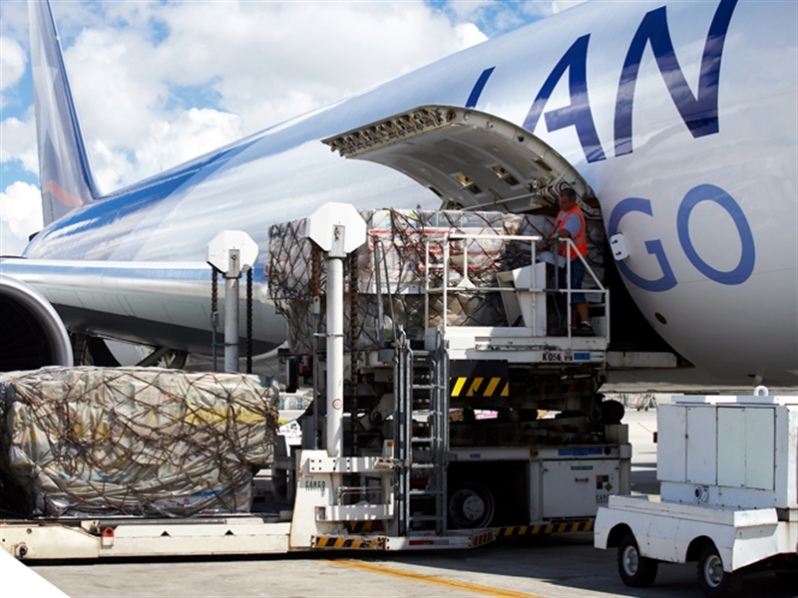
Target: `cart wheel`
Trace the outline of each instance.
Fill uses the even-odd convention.
[[[495,515],[495,500],[490,490],[483,484],[476,482],[471,482],[460,487],[450,495],[448,503],[449,520],[453,527],[468,529],[473,528],[481,528],[489,526]]]
[[[738,572],[732,573],[724,571],[723,562],[714,544],[709,544],[702,549],[698,562],[697,571],[698,581],[701,589],[705,596],[712,598],[725,597],[738,595],[742,588],[742,574]]]
[[[641,556],[639,550],[638,545],[633,534],[629,531],[621,540],[618,548],[617,557],[618,572],[624,584],[631,587],[649,587],[653,584],[657,574],[658,566],[658,562],[654,559]]]

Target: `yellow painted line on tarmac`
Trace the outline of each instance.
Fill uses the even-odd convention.
[[[483,595],[508,598],[544,598],[536,595],[502,589],[437,577],[432,575],[416,573],[356,560],[335,560],[327,559],[327,562],[337,565],[405,579],[449,588],[455,590],[462,590]]]

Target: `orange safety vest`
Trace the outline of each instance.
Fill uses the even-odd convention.
[[[550,236],[552,238],[556,238],[558,233],[570,215],[575,214],[579,217],[580,227],[578,234],[572,238],[578,254],[585,258],[587,254],[586,223],[583,212],[578,205],[573,205],[575,206],[566,212],[560,211],[554,223],[554,227]],[[566,256],[570,259],[574,259],[576,255],[571,256],[572,250],[570,245],[566,243],[561,243],[558,247],[558,254],[562,256]]]

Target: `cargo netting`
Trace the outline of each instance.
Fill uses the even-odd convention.
[[[423,339],[424,331],[444,323],[448,326],[507,326],[500,292],[480,292],[476,289],[496,286],[496,273],[529,265],[531,257],[529,242],[499,238],[506,235],[546,237],[552,228],[554,218],[538,215],[524,215],[499,212],[440,211],[382,209],[360,212],[367,225],[368,241],[345,260],[345,350],[372,350],[389,342],[396,327],[401,326],[409,338]],[[326,287],[326,270],[322,253],[307,236],[308,219],[272,225],[269,234],[269,258],[268,269],[269,291],[278,311],[286,316],[289,329],[289,349],[297,353],[312,352],[314,335],[324,334],[324,291]],[[601,249],[605,234],[599,225],[588,223],[588,234],[591,244],[588,262],[601,280],[603,260]],[[480,236],[476,239],[449,242],[449,281],[446,304],[440,291],[443,279],[443,243],[446,234]],[[473,288],[456,288],[466,276]],[[424,294],[426,289],[437,289],[430,295],[427,309]],[[586,275],[584,289],[591,283]]]
[[[130,515],[181,517],[199,514],[247,512],[251,509],[254,473],[273,462],[273,449],[278,425],[276,388],[255,376],[220,373],[196,373],[153,368],[52,367],[30,372],[0,373],[0,500],[4,509],[28,516],[67,517],[71,516]]]

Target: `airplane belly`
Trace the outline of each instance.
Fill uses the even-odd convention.
[[[798,385],[798,314],[784,305],[791,300],[795,306],[795,273],[791,281],[781,272],[753,276],[750,285],[730,295],[709,280],[682,285],[664,293],[646,293],[638,289],[632,291],[633,298],[655,330],[685,358],[722,380],[733,381],[742,385],[749,384],[759,375],[766,384]]]
[[[212,275],[210,266],[201,262],[83,262],[77,265],[58,261],[41,261],[31,264],[24,260],[6,259],[2,263],[4,273],[32,285],[50,302],[72,331],[154,346],[163,346],[209,356],[212,351]],[[252,337],[256,354],[270,351],[285,340],[287,330],[283,317],[276,313],[269,298],[261,267],[260,272],[253,272],[253,322]],[[218,280],[218,335],[222,339],[224,328],[224,279],[220,276]],[[239,330],[241,339],[246,339],[246,306],[243,280],[240,287]]]

